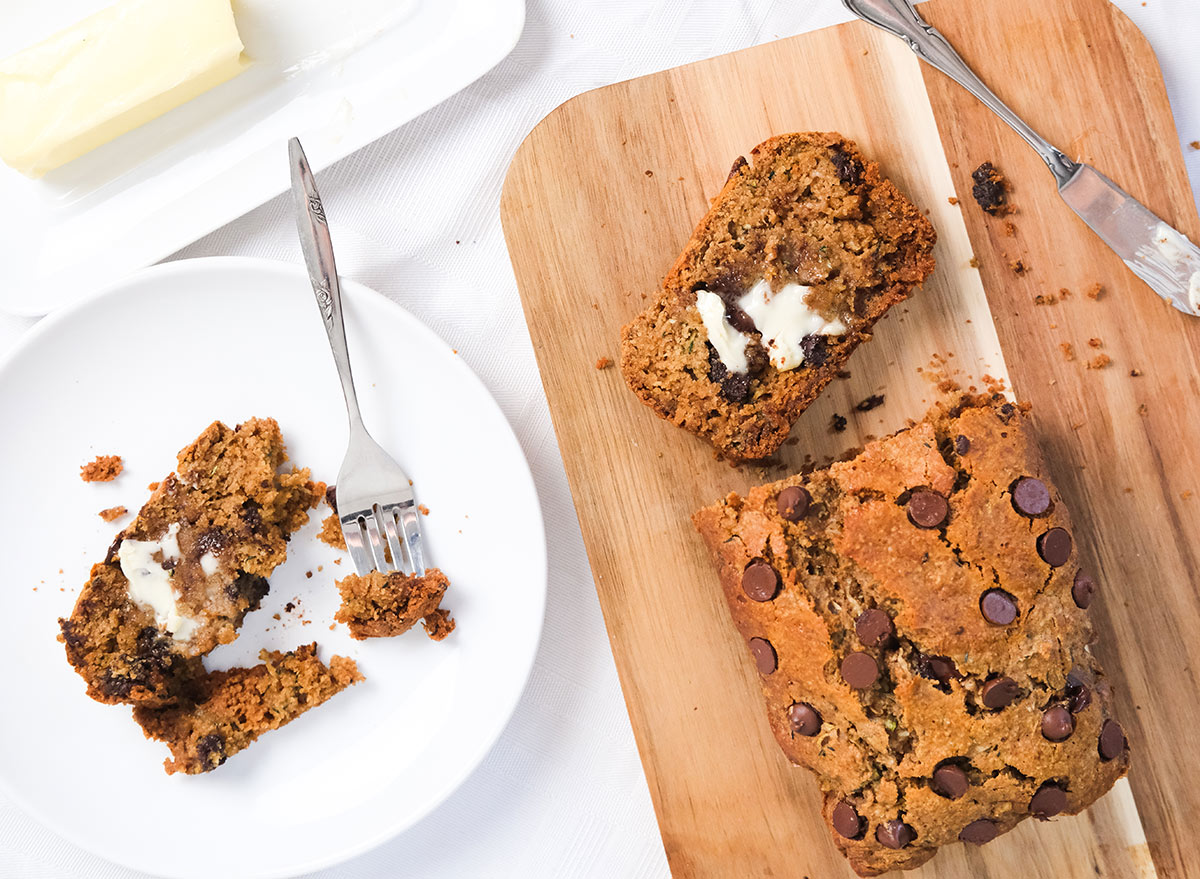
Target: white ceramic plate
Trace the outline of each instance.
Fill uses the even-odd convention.
[[[164,774],[165,745],[144,739],[126,707],[91,702],[57,642],[57,617],[71,613],[76,593],[127,518],[107,525],[96,512],[121,503],[135,512],[149,495],[146,486],[174,469],[174,453],[216,418],[232,425],[256,414],[278,419],[294,463],[312,468],[315,478],[334,480],[348,438],[340,388],[306,273],[298,267],[256,260],[210,258],[155,266],[41,322],[0,366],[0,459],[5,462],[5,500],[0,515],[5,551],[0,557],[0,664],[5,670],[0,728],[0,785],[29,812],[71,841],[115,862],[166,877],[275,877],[316,869],[355,855],[410,826],[444,800],[480,762],[510,718],[531,668],[542,625],[546,588],[545,537],[536,493],[522,451],[497,405],[474,374],[439,338],[400,307],[357,284],[345,283],[348,339],[364,417],[376,437],[407,470],[430,514],[422,520],[428,555],[452,580],[445,602],[459,626],[444,642],[434,643],[419,628],[398,638],[353,642],[342,625],[330,630],[338,599],[332,580],[350,570],[350,560],[315,539],[319,515],[291,539],[288,561],[276,571],[262,609],[247,616],[240,638],[207,657],[210,669],[252,663],[261,648],[283,649],[316,640],[323,660],[336,653],[355,657],[367,679],[263,738],[210,774],[194,777]],[[84,484],[78,467],[98,454],[122,454],[127,470],[112,484]]]
[[[489,70],[515,46],[524,22],[524,0],[234,0],[235,17],[252,65],[245,73],[140,128],[34,181],[0,164],[0,252],[7,276],[0,288],[0,309],[26,315],[44,314],[84,293],[153,263],[283,191],[287,185],[286,140],[293,135],[302,137],[314,170],[320,170],[448,98]],[[114,2],[110,0],[11,0],[0,3],[0,59]]]

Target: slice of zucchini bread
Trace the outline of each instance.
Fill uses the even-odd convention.
[[[621,369],[632,391],[662,417],[710,441],[726,458],[745,461],[767,457],[782,445],[796,419],[840,369],[877,320],[933,272],[935,231],[918,209],[850,141],[835,133],[804,133],[775,136],[735,162],[728,179],[668,275],[658,299],[622,330]]]
[[[909,429],[870,444],[855,459],[729,497],[693,516],[718,568],[731,615],[759,674],[771,726],[786,757],[816,773],[835,842],[861,876],[916,867],[956,840],[982,845],[1026,819],[1082,812],[1129,769],[1129,748],[1104,675],[1090,645],[1094,638],[1088,612],[1096,587],[1073,546],[1071,521],[1017,408],[999,398],[964,398]]]

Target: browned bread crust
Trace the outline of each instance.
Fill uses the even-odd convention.
[[[204,674],[196,683],[194,703],[164,708],[136,705],[132,714],[148,738],[160,740],[169,746],[172,756],[164,761],[165,772],[195,774],[213,770],[268,731],[279,728],[347,687],[364,679],[352,659],[335,655],[326,667],[317,656],[315,642],[287,652],[261,650],[261,664],[246,668],[236,668]]]
[[[1032,815],[1077,814],[1108,790],[1128,769],[1128,750],[1103,673],[1088,646],[1094,637],[1086,608],[1095,589],[1070,541],[1071,521],[1017,408],[999,398],[967,398],[932,412],[925,422],[869,445],[853,460],[736,495],[696,513],[693,520],[713,555],[734,622],[756,661],[772,729],[787,758],[817,774],[835,841],[863,877],[918,866],[940,847],[959,839],[980,844]]]
[[[622,330],[621,369],[632,391],[662,417],[708,440],[731,460],[761,459],[779,449],[797,418],[843,366],[858,344],[870,338],[872,324],[933,272],[935,232],[927,219],[850,141],[835,133],[804,133],[775,136],[751,150],[751,163],[741,157],[665,280],[658,299]],[[769,363],[758,332],[752,332],[751,373],[732,377],[713,353],[696,305],[696,289],[709,289],[730,303],[762,279],[776,288],[791,281],[811,288],[807,301],[824,316],[842,319],[849,329],[843,337],[818,337],[802,366],[784,372]]]

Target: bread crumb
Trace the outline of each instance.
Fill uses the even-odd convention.
[[[948,203],[955,206],[959,204],[959,200],[956,196],[952,196],[948,198]]]
[[[126,515],[128,511],[125,506],[114,506],[100,511],[98,515],[106,522],[112,522]]]
[[[880,393],[875,395],[871,395],[858,403],[855,407],[857,411],[864,412],[871,411],[884,403],[885,397]]]
[[[347,547],[337,511],[330,513],[323,521],[317,535],[318,539],[335,549],[346,551]]]
[[[1105,354],[1099,354],[1094,358],[1087,362],[1087,369],[1100,369],[1106,367],[1112,363],[1112,358]]]
[[[1028,271],[1028,269],[1021,259],[1010,261],[1009,266],[1011,271],[1018,276],[1024,276]]]
[[[1092,300],[1098,300],[1102,298],[1105,292],[1105,289],[1101,283],[1094,283],[1085,290],[1085,295]]]
[[[1058,297],[1053,293],[1045,293],[1043,294],[1037,294],[1034,298],[1034,304],[1040,306],[1054,304],[1058,302]]]
[[[428,507],[421,503],[418,507],[419,512],[423,515],[428,516],[430,512]]]
[[[1096,348],[1102,348],[1102,342],[1100,338],[1093,337],[1088,340],[1089,347]]]
[[[1140,416],[1144,416],[1148,415],[1148,409],[1147,405],[1143,403],[1139,405],[1137,411]]]
[[[1006,221],[1004,225],[1004,232],[1007,237],[1016,237],[1016,229],[1015,224],[1010,221]]]
[[[595,367],[598,370],[603,370],[607,369],[613,365],[613,361],[604,355],[596,360]]]
[[[1180,493],[1180,498],[1183,500],[1187,500],[1191,498],[1193,494],[1192,490],[1186,490]]]
[[[1064,342],[1060,344],[1060,348],[1063,353],[1066,360],[1071,362],[1076,358],[1071,343]]]
[[[1130,377],[1140,377],[1143,373],[1138,368],[1132,368],[1129,373]]]
[[[978,260],[975,256],[972,256],[969,261],[969,266],[978,269],[980,266]]]
[[[1193,140],[1189,145],[1191,149],[1195,150],[1200,151],[1200,141]]]
[[[111,482],[123,471],[123,459],[118,455],[99,455],[93,461],[81,466],[81,479],[85,482]]]
[[[311,579],[313,576],[313,572],[310,570],[305,573],[306,578]]]
[[[150,492],[156,491],[159,487],[160,483],[156,481],[154,482],[148,483],[147,488]]]
[[[1072,295],[1070,289],[1063,287],[1058,290],[1058,295],[1060,299],[1064,300],[1068,299]]]
[[[336,623],[332,623],[328,626],[330,631],[334,631],[336,628]]]
[[[838,433],[845,431],[847,427],[847,418],[841,414],[834,413],[831,420],[830,429],[831,432]]]

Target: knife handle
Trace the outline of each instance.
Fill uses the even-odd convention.
[[[920,16],[909,0],[841,0],[847,9],[863,20],[900,38],[924,61],[948,76],[965,88],[1015,130],[1044,160],[1061,187],[1075,174],[1079,166],[1038,134],[988,88],[940,33]]]

